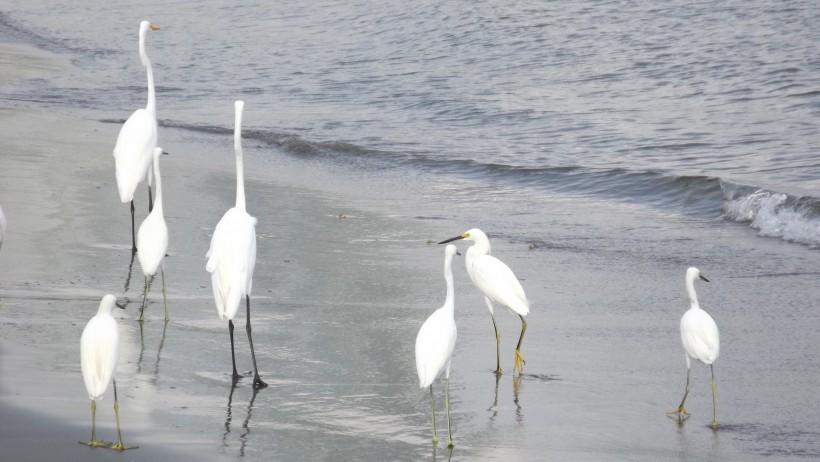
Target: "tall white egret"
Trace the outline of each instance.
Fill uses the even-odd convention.
[[[160,146],[153,149],[153,169],[156,187],[156,198],[153,209],[140,226],[137,237],[137,254],[145,279],[144,297],[140,313],[139,322],[144,320],[143,314],[149,290],[149,278],[154,276],[159,268],[161,273],[163,300],[165,311],[165,321],[169,319],[167,310],[166,291],[162,263],[167,250],[168,242],[168,230],[164,219],[160,170],[159,163],[160,157],[163,151]]]
[[[103,297],[99,306],[97,314],[90,319],[83,331],[81,338],[81,369],[86,389],[91,400],[92,420],[92,434],[90,442],[80,442],[92,447],[106,447],[119,450],[133,449],[123,445],[120,426],[118,401],[117,396],[115,374],[119,359],[119,336],[117,320],[112,316],[112,311],[115,306],[116,299],[114,295],[108,294]],[[118,440],[116,444],[107,443],[96,439],[96,401],[101,399],[112,379],[114,390],[114,407],[117,425]]]
[[[713,412],[713,419],[711,427],[716,429],[718,425],[716,409],[716,384],[713,365],[719,354],[719,333],[717,325],[713,319],[707,312],[700,308],[694,286],[695,280],[699,278],[704,281],[709,282],[707,278],[703,276],[698,268],[690,267],[686,273],[686,289],[690,302],[690,307],[681,318],[680,326],[682,343],[684,348],[687,368],[687,375],[685,391],[683,398],[678,408],[667,414],[672,415],[677,414],[679,418],[684,418],[689,415],[683,406],[690,391],[690,373],[691,359],[695,359],[710,366],[712,378]]]
[[[145,51],[145,36],[149,30],[156,30],[160,28],[147,21],[141,21],[139,31],[139,53],[142,64],[147,70],[148,100],[145,109],[136,109],[121,127],[113,153],[115,164],[116,179],[120,198],[123,203],[131,201],[132,235],[132,251],[136,252],[133,196],[138,185],[143,179],[147,177],[149,197],[149,212],[152,208],[151,179],[152,153],[157,144],[156,100],[151,62]]]
[[[457,329],[454,318],[454,288],[452,268],[452,260],[457,250],[455,245],[449,245],[445,247],[444,270],[444,276],[446,283],[446,297],[444,305],[431,314],[422,325],[416,338],[415,351],[416,367],[421,388],[430,387],[430,401],[434,444],[438,442],[435,419],[435,402],[432,387],[434,381],[444,370],[446,379],[445,406],[447,415],[448,433],[448,447],[454,447],[451,432],[449,406],[449,376],[451,361],[455,346],[457,335]]]
[[[501,376],[502,370],[500,364],[500,337],[494,317],[493,310],[493,302],[504,306],[520,317],[522,324],[522,329],[515,352],[514,365],[514,372],[518,370],[519,376],[523,371],[524,359],[520,352],[520,348],[527,326],[524,318],[529,312],[529,303],[520,283],[510,268],[500,260],[490,255],[491,249],[489,240],[484,232],[474,227],[461,235],[439,242],[442,244],[462,239],[468,240],[474,243],[467,251],[465,258],[467,272],[474,285],[484,294],[486,303],[491,314],[497,342],[497,365],[496,374]]]
[[[215,302],[220,319],[228,319],[234,380],[238,380],[239,376],[236,369],[233,336],[234,326],[232,321],[238,310],[240,302],[244,297],[246,304],[246,330],[249,341],[254,369],[254,388],[260,388],[268,386],[260,378],[255,357],[251,332],[250,301],[249,297],[252,289],[252,280],[256,257],[256,240],[255,227],[257,220],[246,212],[241,134],[242,115],[244,107],[244,101],[235,101],[235,120],[234,143],[237,182],[236,205],[226,212],[215,228],[207,255],[206,271],[210,272]]]
[[[4,240],[7,223],[5,215],[4,215],[2,207],[0,207],[0,248],[1,250],[2,246]]]

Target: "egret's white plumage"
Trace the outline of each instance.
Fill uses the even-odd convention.
[[[689,267],[686,273],[686,289],[690,303],[690,307],[683,315],[680,322],[681,338],[685,353],[687,369],[687,378],[684,396],[678,408],[669,413],[676,414],[680,417],[685,417],[689,413],[684,409],[684,404],[690,390],[690,378],[691,358],[710,366],[712,377],[713,409],[713,418],[712,427],[717,429],[716,404],[716,383],[714,377],[713,363],[719,357],[719,330],[714,320],[707,312],[700,308],[693,282],[699,278],[709,283],[709,280],[701,274],[699,268]]]
[[[119,339],[118,324],[112,313],[116,300],[114,295],[108,294],[103,297],[96,314],[87,324],[83,331],[81,338],[81,370],[88,395],[92,402],[92,440],[84,444],[91,446],[97,446],[110,447],[114,449],[129,449],[123,445],[120,429],[115,374],[119,358]],[[113,381],[114,387],[114,406],[117,423],[118,437],[118,443],[114,445],[96,440],[95,426],[96,401],[101,399],[107,389],[108,384]]]
[[[430,387],[431,401],[431,410],[433,426],[433,442],[437,442],[435,419],[435,407],[432,389],[432,383],[444,370],[446,382],[445,405],[447,413],[448,427],[448,446],[452,447],[453,443],[450,432],[449,401],[449,376],[451,360],[455,347],[457,335],[457,329],[454,318],[454,287],[452,269],[452,260],[457,250],[454,245],[445,246],[444,270],[444,276],[446,283],[446,296],[444,305],[428,317],[421,327],[416,338],[415,351],[416,367],[421,388]]]
[[[529,313],[529,304],[522,286],[510,268],[504,263],[490,254],[491,248],[489,240],[484,232],[477,228],[473,228],[459,236],[454,237],[441,242],[440,244],[446,243],[461,239],[469,240],[475,243],[466,251],[465,260],[467,272],[474,285],[484,294],[486,303],[491,314],[497,341],[497,366],[496,373],[500,375],[502,371],[500,364],[500,338],[494,318],[493,303],[498,303],[521,317],[522,329],[515,352],[514,369],[520,374],[523,370],[524,360],[520,353],[520,348],[527,326],[526,322],[523,317]]]
[[[153,150],[157,144],[156,102],[153,75],[151,62],[145,51],[145,36],[149,30],[156,30],[160,28],[147,21],[141,21],[139,31],[139,53],[142,64],[146,68],[148,89],[148,100],[145,108],[135,110],[121,127],[113,153],[117,183],[120,199],[123,203],[131,201],[132,225],[132,247],[136,251],[136,244],[134,240],[134,217],[133,196],[138,185],[147,176],[149,192],[149,203],[151,199],[151,167]]]
[[[245,298],[247,313],[246,329],[249,339],[254,367],[254,387],[263,387],[267,385],[259,378],[251,334],[249,297],[252,289],[252,280],[256,259],[256,239],[255,226],[258,220],[247,213],[245,199],[241,129],[244,101],[235,101],[235,120],[234,143],[237,182],[236,205],[226,212],[215,228],[207,255],[206,270],[211,273],[212,287],[217,311],[221,319],[228,318],[234,379],[238,378],[235,363],[232,320],[238,311],[240,302]]]
[[[153,209],[140,226],[137,237],[137,254],[145,279],[145,288],[143,302],[140,314],[139,321],[143,320],[143,315],[149,288],[149,278],[155,275],[159,268],[162,272],[162,287],[165,310],[165,319],[168,320],[165,283],[164,282],[164,271],[161,267],[168,245],[168,230],[164,219],[162,190],[159,161],[163,151],[160,146],[153,149],[153,159],[152,166],[154,174],[156,187],[156,196]]]

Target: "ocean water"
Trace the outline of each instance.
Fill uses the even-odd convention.
[[[234,99],[246,100],[245,141],[249,181],[314,192],[354,222],[375,214],[382,219],[343,236],[363,260],[352,267],[364,271],[394,270],[407,283],[364,304],[370,324],[349,325],[350,312],[334,310],[373,296],[346,285],[345,272],[325,265],[346,266],[345,246],[288,243],[287,256],[311,272],[311,260],[333,275],[325,293],[305,298],[293,272],[277,290],[286,306],[315,306],[323,321],[290,331],[289,342],[308,351],[315,364],[334,364],[331,373],[294,365],[300,376],[279,379],[277,387],[303,386],[275,403],[293,422],[266,408],[266,392],[242,396],[246,431],[253,407],[254,438],[241,437],[241,454],[275,454],[279,459],[412,460],[428,458],[426,394],[397,384],[414,382],[413,370],[391,373],[371,365],[363,370],[372,383],[363,390],[355,371],[363,357],[396,372],[406,367],[415,327],[439,301],[374,322],[390,296],[418,300],[407,288],[440,288],[440,248],[424,248],[431,263],[422,277],[401,264],[407,242],[445,239],[477,225],[492,237],[495,253],[516,270],[534,304],[525,349],[533,351],[524,380],[495,382],[487,372],[493,350],[486,311],[463,274],[455,275],[469,309],[458,308],[460,351],[454,370],[453,409],[463,445],[449,455],[456,460],[527,460],[551,454],[558,460],[775,460],[820,457],[817,387],[820,383],[818,350],[820,249],[820,11],[813,2],[526,2],[296,2],[231,5],[213,1],[99,4],[85,1],[55,6],[49,2],[9,0],[0,10],[0,39],[39,47],[70,60],[77,72],[18,83],[0,92],[5,105],[41,108],[117,125],[146,100],[145,75],[137,54],[137,25],[144,18],[162,27],[146,40],[156,79],[160,142],[169,152],[198,151],[211,162],[230,151]],[[722,365],[718,362],[719,412],[727,424],[714,433],[697,423],[678,426],[662,414],[681,398],[684,365],[676,323],[684,309],[683,273],[697,264],[714,283],[699,290],[722,330]],[[281,197],[255,196],[260,233],[283,234]],[[690,398],[704,424],[711,405],[704,367],[692,368],[700,396]],[[184,425],[223,436],[224,454],[235,394],[227,395],[227,417],[217,430],[192,420]],[[338,326],[372,337],[348,358]],[[507,343],[517,336],[517,320],[497,311]],[[366,433],[378,440],[369,450],[348,442]],[[318,333],[335,348],[325,356],[310,338]],[[270,344],[258,352],[262,363],[282,357]],[[308,432],[313,453],[286,437]],[[150,379],[172,383],[176,372],[158,369]],[[317,248],[338,256],[330,261],[310,259]],[[200,371],[210,394],[220,379]],[[291,223],[312,226],[292,210]],[[395,254],[387,260],[367,244]]]
[[[820,174],[818,120],[818,13],[812,2],[724,2],[684,2],[657,7],[639,2],[517,3],[430,2],[401,6],[364,2],[289,2],[285,5],[251,4],[234,7],[205,1],[176,5],[93,4],[93,18],[81,13],[83,3],[57,9],[46,2],[9,2],[2,13],[3,36],[68,55],[80,72],[53,80],[23,84],[9,98],[120,121],[145,100],[145,78],[136,53],[136,24],[147,17],[163,29],[148,36],[148,51],[154,65],[161,125],[207,132],[230,127],[230,100],[245,99],[253,113],[247,136],[281,154],[299,157],[320,155],[328,161],[378,171],[386,167],[428,174],[478,177],[499,185],[645,204],[668,212],[720,218],[757,229],[760,235],[816,247],[820,242]]]

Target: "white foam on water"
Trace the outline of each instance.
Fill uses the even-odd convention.
[[[760,189],[750,194],[728,200],[724,205],[725,216],[731,220],[743,223],[748,223],[752,227],[759,230],[759,236],[777,237],[790,242],[806,244],[812,247],[820,247],[820,218],[816,210],[818,206],[817,201],[810,198],[793,198],[783,193],[768,191]]]

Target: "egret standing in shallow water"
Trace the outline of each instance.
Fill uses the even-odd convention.
[[[149,197],[149,211],[152,211],[151,176],[151,166],[153,151],[157,144],[156,100],[151,62],[145,51],[145,36],[149,30],[156,30],[160,28],[147,21],[141,21],[139,31],[139,53],[141,61],[147,72],[148,100],[145,109],[138,109],[132,113],[123,125],[119,133],[113,153],[115,161],[115,171],[119,195],[122,202],[131,202],[132,234],[132,252],[136,252],[135,230],[133,197],[138,184],[147,177]]]
[[[254,388],[260,388],[268,386],[259,376],[251,333],[250,302],[249,297],[252,287],[252,280],[256,257],[256,240],[255,227],[257,220],[246,212],[241,134],[242,115],[244,107],[244,101],[235,101],[235,121],[234,142],[237,184],[236,205],[226,212],[215,228],[210,247],[206,255],[207,261],[206,270],[210,272],[217,311],[221,319],[227,318],[231,343],[231,351],[234,382],[240,377],[236,370],[233,334],[234,326],[232,321],[238,310],[240,302],[244,297],[246,304],[246,331],[248,336],[254,368]]]
[[[524,360],[520,352],[521,345],[527,326],[524,318],[529,312],[529,303],[521,285],[510,268],[500,260],[490,255],[491,249],[489,240],[484,232],[476,227],[460,235],[440,242],[442,244],[462,239],[468,240],[474,243],[467,251],[465,258],[467,272],[474,285],[484,294],[486,303],[491,314],[497,342],[497,365],[496,374],[501,376],[502,370],[500,364],[500,337],[494,317],[493,310],[493,302],[504,306],[520,317],[522,324],[522,329],[515,352],[514,365],[514,372],[518,371],[519,376],[523,372]]]
[[[102,298],[97,314],[90,320],[84,329],[81,338],[81,369],[86,389],[91,400],[92,420],[92,434],[90,442],[80,442],[92,447],[106,447],[119,450],[132,449],[123,445],[120,426],[116,384],[114,377],[119,359],[119,336],[117,320],[111,315],[117,299],[109,293]],[[113,444],[96,440],[95,426],[96,420],[96,401],[101,399],[112,379],[114,390],[114,407],[117,425],[118,442]]]
[[[681,419],[689,415],[685,409],[684,404],[690,390],[690,375],[691,359],[695,359],[710,366],[712,378],[713,414],[712,428],[716,429],[718,425],[716,409],[716,383],[714,375],[713,363],[719,356],[719,333],[717,325],[713,319],[707,312],[700,308],[694,286],[695,280],[699,278],[704,281],[709,282],[709,280],[701,274],[698,268],[690,267],[686,273],[686,289],[690,302],[690,307],[682,317],[680,324],[682,342],[686,353],[687,376],[685,391],[683,398],[678,408],[668,413],[670,415],[677,415]]]
[[[451,432],[449,406],[449,374],[451,361],[455,346],[457,335],[457,330],[454,318],[454,287],[452,269],[452,260],[457,250],[454,245],[445,246],[444,273],[446,284],[446,298],[443,306],[430,315],[421,327],[416,338],[415,351],[416,367],[421,388],[430,387],[430,401],[434,444],[438,442],[435,419],[435,405],[432,384],[443,370],[446,378],[445,406],[447,415],[448,433],[448,447],[454,447]]]
[[[143,302],[140,311],[139,322],[144,320],[143,314],[149,289],[149,277],[153,277],[160,268],[162,280],[162,289],[165,312],[165,321],[169,319],[167,310],[166,291],[162,263],[167,250],[168,242],[168,230],[164,219],[163,210],[162,191],[159,162],[160,157],[163,151],[159,146],[153,149],[153,169],[156,185],[156,199],[153,209],[140,226],[137,237],[138,250],[137,254],[145,279],[145,286]]]

